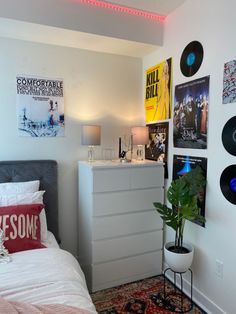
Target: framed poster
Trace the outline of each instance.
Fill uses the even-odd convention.
[[[51,79],[39,77],[27,76],[20,75],[16,77],[17,95],[16,101],[17,105],[18,130],[19,136],[34,137],[55,137],[64,136],[64,108],[63,85],[63,80],[59,79]]]
[[[145,99],[145,103],[146,123],[150,123],[168,119],[171,119],[172,103],[172,58],[170,58],[146,70],[146,76]]]
[[[167,168],[168,147],[169,123],[167,122],[161,122],[163,123],[158,123],[147,125],[149,129],[149,144],[145,146],[145,158],[151,160],[159,161],[165,163],[165,178],[168,178],[168,166]]]
[[[175,90],[174,113],[173,123],[174,131],[173,137],[174,139],[174,147],[184,148],[201,149],[207,149],[207,125],[208,117],[209,95],[209,83],[211,77],[207,76],[202,78],[182,84],[176,85]]]
[[[236,60],[232,60],[224,64],[223,83],[223,94],[222,96],[223,100],[223,104],[231,103],[236,102]]]
[[[201,167],[205,176],[206,179],[207,177],[207,158],[200,157],[186,156],[178,155],[174,155],[173,158],[173,180],[174,180],[185,174],[191,170],[199,166]],[[205,205],[206,191],[206,187],[204,187],[202,193],[199,193],[198,198],[198,205],[200,209],[199,215],[200,213],[204,218],[205,216]],[[204,227],[205,227],[205,223],[200,224],[199,222],[194,222],[196,223]]]

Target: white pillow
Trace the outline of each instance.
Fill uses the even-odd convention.
[[[22,205],[25,204],[43,204],[43,195],[46,191],[39,191],[32,193],[4,195],[0,195],[0,206]],[[44,242],[47,240],[47,225],[45,209],[43,208],[40,214],[41,237],[41,241]]]
[[[43,204],[43,193],[44,195],[45,191],[36,191],[38,192],[30,193],[18,194],[0,195],[0,205],[2,206],[28,204]]]
[[[17,182],[14,182],[0,183],[0,195],[9,195],[18,194],[31,193],[35,192],[39,190],[39,186],[40,182],[39,180],[34,180],[36,181]]]

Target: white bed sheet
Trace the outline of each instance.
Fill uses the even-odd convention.
[[[57,242],[55,237],[53,233],[49,231],[47,231],[47,238],[45,242],[42,242],[46,247],[51,248],[59,248],[59,246],[58,242]]]
[[[84,275],[76,259],[68,252],[58,248],[42,248],[44,249],[29,250],[12,254],[12,262],[5,264],[0,264],[0,295],[9,300],[22,301],[37,304],[64,304],[73,306],[87,310],[93,313],[97,313],[89,295],[86,285]]]

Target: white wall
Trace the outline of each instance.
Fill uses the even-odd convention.
[[[235,103],[222,105],[223,67],[225,62],[236,59],[235,25],[236,11],[236,2],[232,0],[225,1],[205,0],[193,1],[189,0],[167,18],[164,39],[164,47],[144,58],[143,71],[150,67],[171,56],[173,57],[173,86],[210,74],[210,96],[208,130],[208,148],[204,150],[173,148],[172,122],[170,126],[169,172],[172,176],[172,160],[173,154],[199,156],[208,158],[208,180],[206,202],[206,228],[204,229],[188,221],[186,228],[185,239],[191,241],[195,247],[195,254],[193,267],[194,275],[195,297],[208,307],[209,312],[215,314],[219,313],[236,314],[236,273],[235,269],[236,257],[235,243],[236,233],[235,225],[236,221],[236,206],[227,201],[221,193],[219,182],[220,176],[224,168],[231,164],[235,164],[235,157],[229,154],[223,147],[221,139],[222,129],[228,119],[236,114]],[[181,54],[185,46],[194,39],[201,42],[204,48],[204,58],[201,68],[193,77],[187,78],[182,75],[179,65]],[[216,258],[223,262],[223,278],[219,278],[215,273],[215,264]],[[167,240],[173,239],[173,234],[167,229]],[[143,86],[145,86],[145,77],[143,77]]]
[[[56,159],[59,164],[59,212],[60,233],[62,240],[62,246],[76,255],[77,239],[77,160],[87,159],[87,148],[80,145],[80,138],[81,124],[94,123],[102,125],[102,146],[96,150],[98,158],[102,153],[102,148],[112,148],[118,151],[118,137],[129,132],[130,126],[137,125],[143,122],[142,83],[142,66],[141,59],[106,54],[74,49],[0,38],[0,67],[1,71],[0,80],[0,115],[1,119],[0,128],[0,160],[35,159]],[[19,137],[17,131],[16,100],[16,74],[25,74],[64,79],[65,127],[65,138],[37,138]]]

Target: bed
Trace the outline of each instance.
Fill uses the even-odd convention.
[[[43,196],[43,201],[46,214],[47,223],[46,238],[41,241],[44,248],[29,249],[22,251],[18,251],[11,254],[12,260],[10,263],[0,264],[0,293],[1,301],[19,305],[24,304],[27,306],[36,306],[39,312],[34,312],[35,308],[21,313],[48,313],[50,309],[53,311],[49,313],[67,313],[67,308],[69,313],[97,313],[88,292],[83,273],[76,259],[68,252],[59,248],[58,242],[60,242],[58,230],[58,205],[57,172],[57,165],[56,161],[50,160],[34,160],[30,161],[4,161],[0,162],[0,185],[5,186],[1,183],[14,182],[28,182],[36,180],[40,182],[39,190],[46,191]],[[0,313],[8,313],[4,307],[5,311],[3,312],[0,302]],[[56,308],[57,305],[66,306],[65,308]],[[0,195],[0,201],[4,199],[5,195]],[[4,207],[0,206],[0,216]],[[16,205],[21,208],[26,205]],[[8,303],[2,306],[9,306]],[[0,189],[0,194],[4,193]]]

